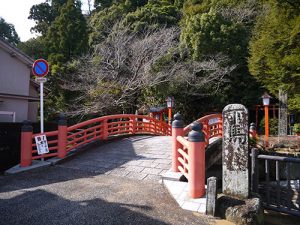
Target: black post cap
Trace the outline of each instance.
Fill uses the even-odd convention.
[[[182,119],[182,115],[181,117],[180,113],[176,113],[174,116],[174,121],[172,123],[172,128],[183,128],[184,126]]]
[[[32,132],[33,131],[33,127],[32,126],[31,121],[27,120],[25,120],[21,123],[23,124],[21,128],[21,132]]]
[[[194,122],[191,126],[191,130],[188,135],[188,141],[193,142],[203,142],[205,141],[204,134],[202,130],[203,128],[203,124],[198,122]]]
[[[67,125],[67,121],[65,117],[65,114],[63,113],[61,113],[60,112],[59,117],[58,125],[65,126]]]
[[[250,130],[255,130],[256,128],[255,122],[254,124],[253,121],[250,125]]]

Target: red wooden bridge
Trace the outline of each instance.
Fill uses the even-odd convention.
[[[89,120],[69,127],[65,119],[61,117],[58,123],[58,130],[44,133],[47,137],[49,149],[49,154],[38,155],[35,137],[41,135],[40,133],[33,134],[32,128],[29,124],[25,124],[22,128],[21,158],[20,167],[27,167],[31,165],[33,160],[46,159],[56,157],[62,159],[66,157],[70,152],[80,148],[94,141],[104,141],[116,138],[122,135],[141,135],[172,136],[172,170],[175,172],[181,172],[189,181],[190,196],[193,198],[202,197],[205,193],[205,149],[211,141],[222,137],[222,114],[217,114],[207,115],[184,127],[179,113],[174,116],[173,127],[164,122],[151,117],[131,114],[121,114],[115,115],[105,116]]]

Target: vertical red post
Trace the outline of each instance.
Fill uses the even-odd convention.
[[[62,113],[58,122],[58,158],[64,158],[66,156],[67,152],[66,150],[67,146],[67,122],[64,115]]]
[[[171,124],[172,112],[172,108],[170,107],[168,107],[168,124],[172,125]]]
[[[136,132],[136,120],[135,116],[131,116],[130,119],[130,125],[131,129],[130,132],[131,134],[135,134]]]
[[[108,120],[106,119],[107,120],[103,120],[102,125],[102,130],[103,128],[102,135],[103,140],[107,140],[108,138]]]
[[[178,166],[180,165],[178,159],[179,155],[178,150],[179,148],[183,149],[183,147],[177,140],[177,136],[183,136],[184,132],[183,131],[183,122],[179,113],[176,113],[174,116],[174,120],[172,123],[172,171],[175,172],[179,172]]]
[[[222,117],[219,117],[218,120],[219,120],[218,123],[218,133],[219,135],[217,136],[222,137],[223,133],[222,135],[223,131],[223,121]]]
[[[205,195],[205,142],[204,133],[202,132],[203,126],[202,124],[197,122],[198,123],[194,123],[192,127],[192,131],[190,131],[188,135],[189,147],[188,151],[189,155],[189,171],[188,176],[189,188],[189,194],[191,198],[197,198],[201,197]]]
[[[30,122],[29,121],[25,121],[24,120],[23,125],[21,128],[21,159],[20,166],[22,167],[26,167],[31,165],[32,161],[32,134],[33,134],[32,130],[33,130]]]
[[[268,147],[269,143],[268,144],[269,132],[269,110],[268,105],[266,105],[264,106],[265,116],[265,147]]]

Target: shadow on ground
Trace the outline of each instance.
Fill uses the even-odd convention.
[[[9,190],[16,190],[26,188],[30,188],[59,182],[63,182],[76,179],[96,176],[101,174],[122,176],[126,173],[124,165],[134,163],[133,161],[150,161],[155,159],[151,157],[151,148],[155,148],[155,146],[145,146],[145,140],[151,142],[158,137],[152,136],[136,136],[132,137],[123,137],[110,140],[107,142],[96,142],[89,145],[69,159],[55,166],[58,169],[53,169],[53,167],[48,167],[32,171],[5,177],[6,176],[0,176],[0,193]],[[130,172],[134,175],[134,170]],[[28,176],[24,176],[24,174],[28,174]]]
[[[152,210],[152,207],[144,205],[140,205],[119,203],[109,202],[99,198],[82,201],[70,201],[52,193],[47,192],[43,190],[35,190],[33,191],[27,191],[10,199],[0,199],[0,205],[1,217],[0,224],[6,225],[13,224],[20,224],[24,225],[28,224],[32,225],[49,224],[118,224],[150,224],[165,225],[168,223],[149,217],[142,212]]]

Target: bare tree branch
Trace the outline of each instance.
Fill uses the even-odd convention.
[[[200,62],[192,61],[175,60],[171,58],[164,63],[161,63],[165,56],[172,56],[172,50],[178,49],[179,41],[179,28],[164,28],[159,30],[151,31],[146,32],[143,36],[138,36],[134,33],[130,33],[125,29],[112,32],[106,40],[100,44],[96,46],[94,53],[83,57],[74,63],[77,71],[69,78],[64,81],[63,88],[80,93],[76,99],[69,105],[70,110],[70,114],[76,115],[81,114],[87,114],[96,112],[101,113],[107,113],[107,111],[127,106],[132,106],[136,107],[139,96],[142,90],[164,84],[168,85],[172,83],[197,88],[210,85],[213,91],[217,91],[220,84],[226,82],[226,77],[236,66],[225,66],[228,60],[226,56],[220,55],[210,56],[205,60]],[[181,90],[185,92],[190,90]]]

